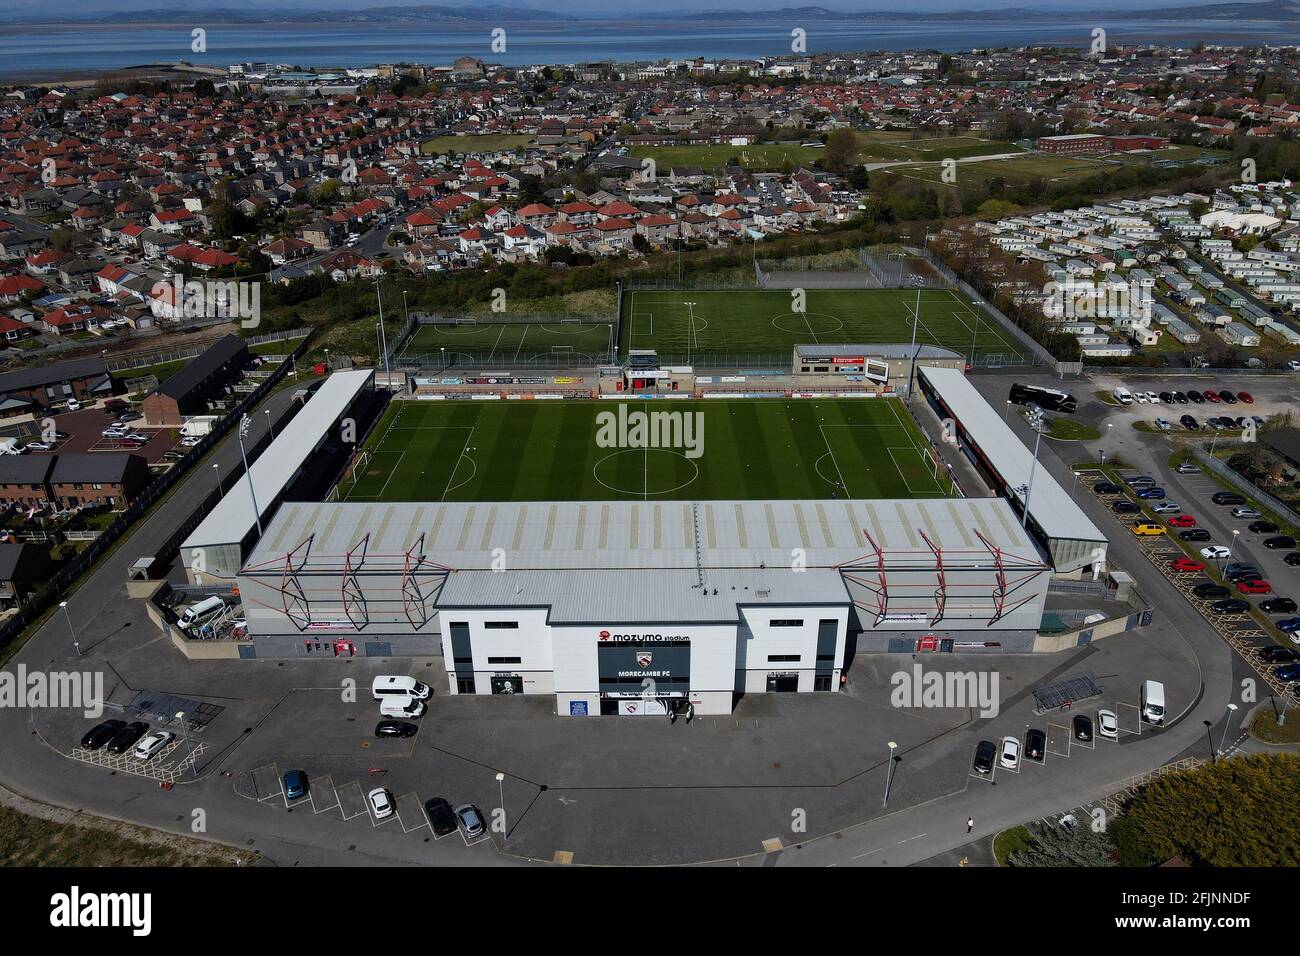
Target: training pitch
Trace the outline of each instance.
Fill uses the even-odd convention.
[[[805,289],[804,311],[795,311],[794,290],[714,290],[628,291],[623,298],[621,349],[653,349],[674,359],[759,353],[787,357],[795,344],[910,344],[919,293],[913,289],[840,289]],[[916,326],[916,342],[940,346],[983,360],[1000,354],[1003,358],[993,364],[1017,364],[1026,350],[974,308],[970,302],[954,290],[920,290],[920,311]]]
[[[638,401],[394,401],[363,450],[353,478],[340,485],[338,498],[350,501],[501,501],[906,498],[946,496],[954,493],[944,467],[936,464],[923,436],[898,400],[873,398],[827,401],[777,399]],[[673,447],[640,447],[634,430],[640,421],[649,430],[652,421],[676,439]],[[641,418],[635,413],[676,416],[657,420]]]
[[[553,367],[556,360],[571,360],[575,366],[589,366],[607,362],[613,335],[611,322],[556,318],[528,323],[495,323],[488,320],[462,320],[455,323],[419,325],[400,356],[399,362],[431,367],[473,365],[546,363]]]

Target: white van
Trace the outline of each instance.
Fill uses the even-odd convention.
[[[1164,684],[1151,680],[1146,680],[1143,685],[1141,693],[1141,709],[1144,719],[1149,723],[1160,725],[1164,724],[1165,710]]]
[[[380,716],[387,718],[418,718],[423,716],[426,710],[426,706],[422,700],[406,695],[384,695],[381,701],[380,708]]]
[[[1133,401],[1133,395],[1129,390],[1123,387],[1117,387],[1113,392],[1113,397],[1120,405],[1130,405]]]
[[[222,611],[225,607],[225,603],[220,596],[211,596],[186,608],[178,620],[178,626],[183,630],[187,630],[210,619]]]
[[[0,454],[13,455],[17,456],[23,454],[23,447],[19,442],[17,438],[11,437],[0,438]]]
[[[372,697],[378,701],[392,696],[409,697],[419,700],[427,699],[431,692],[429,686],[412,677],[406,676],[376,676],[372,683]]]

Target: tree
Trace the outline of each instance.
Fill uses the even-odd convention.
[[[1046,828],[1035,835],[1029,846],[1011,853],[1007,859],[1008,866],[1016,867],[1110,867],[1116,865],[1111,844],[1103,833],[1094,832],[1089,825],[1077,823],[1072,826],[1058,826]]]
[[[823,162],[827,169],[837,172],[843,172],[848,166],[852,158],[857,153],[857,137],[853,130],[842,128],[833,130],[827,137]]]

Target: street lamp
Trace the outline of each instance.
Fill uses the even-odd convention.
[[[224,494],[221,482],[221,479],[218,462],[213,462],[212,467],[214,471],[217,489],[220,496]]]
[[[75,630],[68,609],[68,605],[67,601],[62,601],[59,606],[64,612],[74,647],[78,656],[82,654]]]
[[[889,753],[889,762],[887,770],[887,778],[885,790],[884,799],[882,806],[887,807],[892,781],[895,757],[895,751],[898,745],[893,741],[888,741]]]
[[[505,776],[503,772],[497,772],[495,778],[498,783],[499,789],[499,803],[501,808],[504,822],[505,816],[505,811],[503,785],[504,778]],[[509,827],[506,825],[503,834],[503,840],[508,838],[508,833]]]
[[[389,373],[389,365],[388,352],[386,346],[386,334],[383,325],[383,316],[382,305],[381,284],[380,277],[376,276],[375,283],[378,307],[378,316],[379,320],[378,324],[380,335],[381,345],[380,345],[384,363],[385,378],[388,379]]]
[[[1226,742],[1226,735],[1228,731],[1232,714],[1238,709],[1237,705],[1233,703],[1227,704],[1228,712],[1225,718],[1225,724],[1218,751],[1218,755],[1223,755]]]
[[[268,429],[271,438],[274,439],[274,433],[270,408],[263,409],[266,416]]]
[[[1035,429],[1036,437],[1028,482],[1025,488],[1025,495],[1022,512],[1022,528],[1026,527],[1030,504],[1042,431],[1043,416],[1041,410],[1035,407],[1030,411],[1029,422]]]
[[[1113,423],[1107,423],[1107,432],[1106,434],[1107,438],[1106,443],[1109,444],[1111,435],[1111,429],[1113,429]],[[1106,458],[1106,454],[1104,446],[1100,451],[1100,463],[1104,465]]]
[[[186,715],[184,711],[179,711],[174,715],[175,719],[179,722],[182,730],[183,744],[185,751],[192,756],[192,753],[189,745],[188,736],[185,724]],[[195,769],[191,759],[191,771]]]
[[[239,423],[237,434],[242,459],[245,470],[245,477],[247,481],[259,538],[263,535],[263,530],[253,484],[246,456],[244,441],[251,424],[249,416],[244,414]]]
[[[1006,423],[1008,418],[1008,413],[1012,403],[1010,400],[1006,400],[1004,408],[1004,423]]]
[[[1240,533],[1240,529],[1232,529],[1232,537],[1230,540],[1226,561],[1231,561],[1234,545]]]
[[[445,354],[445,347],[440,346],[440,363],[441,371],[445,371],[447,366],[446,367]]]

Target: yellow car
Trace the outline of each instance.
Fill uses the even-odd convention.
[[[1138,536],[1156,536],[1165,534],[1166,530],[1163,526],[1156,524],[1145,522],[1137,522],[1131,529],[1133,533]]]

